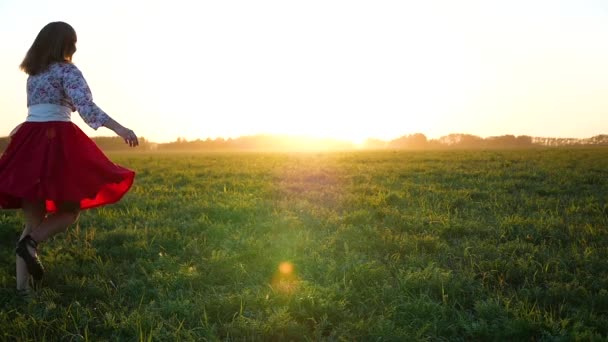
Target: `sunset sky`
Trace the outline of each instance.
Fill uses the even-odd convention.
[[[52,21],[68,21],[77,31],[79,44],[73,62],[83,71],[98,105],[118,121],[154,142],[167,142],[183,136],[188,139],[226,137],[266,133],[308,135],[361,141],[368,136],[387,140],[418,131],[433,139],[451,133],[469,133],[483,137],[506,134],[582,138],[608,132],[608,1],[534,1],[404,1],[312,0],[132,1],[128,0],[84,1],[0,0],[0,29],[2,40],[0,59],[0,136],[5,136],[26,117],[25,75],[17,68],[41,27]],[[105,127],[95,131],[87,128],[76,113],[73,120],[90,135],[112,135]]]

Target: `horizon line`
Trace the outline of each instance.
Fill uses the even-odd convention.
[[[454,135],[469,136],[483,139],[512,136],[517,138],[520,137],[529,137],[535,139],[552,139],[583,140],[601,136],[606,136],[608,133],[600,133],[584,137],[562,136],[539,136],[524,134],[516,134],[506,133],[508,134],[482,136],[470,133],[464,133],[460,132],[450,133],[434,138],[420,132],[416,132],[401,135],[397,137],[389,139],[373,137],[367,137],[363,139],[358,143],[347,138],[341,138],[326,136],[317,136],[310,134],[269,133],[257,133],[241,135],[233,137],[231,136],[213,136],[189,138],[181,136],[175,137],[174,140],[160,141],[151,140],[142,135],[140,137],[151,143],[163,144],[179,142],[181,138],[186,142],[224,139],[222,140],[235,140],[243,138],[268,137],[281,138],[292,138],[312,140],[330,140],[335,142],[350,143],[354,145],[361,144],[371,140],[375,141],[390,142],[401,138],[413,136],[421,134],[429,141],[436,140]],[[97,138],[120,138],[119,136],[113,135],[99,135],[97,136],[88,136],[92,139]]]
[[[303,139],[321,141],[330,141],[344,143],[349,143],[355,145],[360,145],[371,140],[372,141],[389,142],[403,138],[419,135],[423,135],[428,141],[439,140],[443,138],[456,135],[476,137],[482,139],[505,137],[511,136],[516,138],[521,137],[529,137],[535,139],[555,139],[578,140],[583,140],[608,135],[608,133],[600,133],[593,135],[584,137],[560,136],[536,136],[524,134],[514,134],[508,133],[506,134],[482,136],[470,133],[463,133],[459,132],[442,135],[436,138],[432,138],[421,132],[404,134],[394,138],[388,139],[372,137],[367,137],[358,142],[345,138],[341,138],[325,136],[317,136],[310,134],[269,133],[259,133],[240,135],[235,137],[227,136],[203,137],[189,138],[181,136],[175,137],[174,140],[166,141],[157,141],[146,138],[144,135],[139,136],[140,139],[144,139],[149,143],[163,144],[181,142],[180,138],[185,142],[216,140],[221,139],[225,141],[246,138],[254,138],[258,137]],[[102,138],[120,138],[120,136],[114,135],[90,135],[89,139]],[[0,137],[0,139],[4,139],[9,138],[9,135]]]

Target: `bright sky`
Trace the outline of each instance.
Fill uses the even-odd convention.
[[[608,132],[608,1],[562,0],[489,1],[287,0],[156,1],[110,0],[95,2],[71,0],[0,0],[0,28],[2,43],[0,59],[0,136],[5,136],[26,117],[25,75],[17,68],[40,29],[50,21],[67,21],[78,31],[78,49],[73,61],[83,72],[93,92],[96,103],[118,121],[152,141],[163,142],[184,138],[231,137],[261,133],[303,134],[360,141],[369,136],[387,140],[418,131],[433,139],[451,133],[469,133],[484,137],[505,134],[583,138]],[[112,135],[108,129],[90,130],[75,113],[74,121],[90,135]]]

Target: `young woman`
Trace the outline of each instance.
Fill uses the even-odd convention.
[[[110,117],[93,102],[91,92],[81,72],[72,62],[72,57],[76,50],[77,37],[74,29],[65,22],[52,22],[42,28],[19,67],[29,75],[27,82],[27,119],[11,133],[10,143],[0,158],[0,208],[7,209],[21,208],[24,214],[25,228],[17,245],[17,290],[28,290],[29,274],[37,281],[43,277],[44,269],[37,252],[37,244],[63,231],[77,219],[80,210],[101,206],[119,201],[132,185],[135,172],[112,163],[102,152],[70,119],[71,113],[76,110],[86,123],[94,129],[104,126],[112,130],[131,146],[138,146],[138,139],[134,132],[124,127]]]

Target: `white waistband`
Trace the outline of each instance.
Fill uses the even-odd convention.
[[[59,105],[51,104],[36,104],[28,107],[28,115],[25,121],[32,122],[62,121],[68,122],[71,121],[71,109],[67,107]]]

